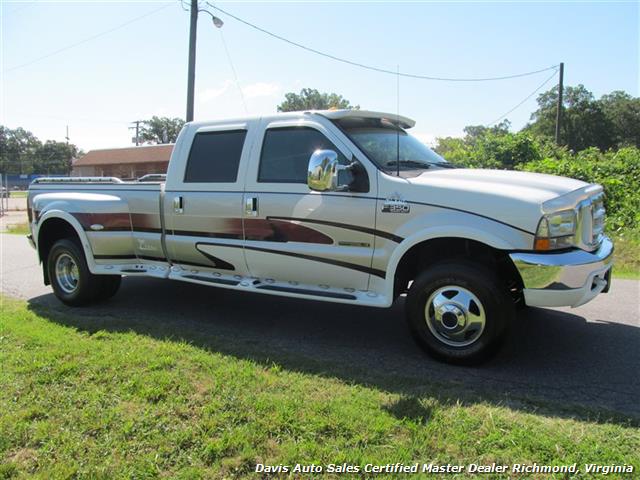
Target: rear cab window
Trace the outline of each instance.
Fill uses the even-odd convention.
[[[234,183],[238,181],[238,172],[247,130],[222,130],[196,133],[190,149],[184,175],[184,183]]]

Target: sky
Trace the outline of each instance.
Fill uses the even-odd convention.
[[[640,10],[638,2],[456,2],[218,1],[212,3],[238,17],[295,42],[355,62],[389,70],[429,76],[452,77],[492,77],[535,71],[565,62],[565,85],[583,84],[597,97],[618,89],[639,97]],[[23,127],[41,139],[64,140],[68,125],[70,141],[85,150],[131,146],[131,122],[157,116],[185,117],[189,15],[178,1],[43,1],[31,2],[0,0],[0,123],[10,128]],[[302,50],[253,29],[224,14],[208,8],[225,22],[221,30],[214,27],[208,14],[200,13],[198,26],[195,109],[195,120],[217,119],[274,112],[286,93],[307,87],[337,93],[364,109],[400,113],[417,121],[412,133],[429,144],[438,136],[461,136],[466,125],[490,124],[528,97],[555,72],[547,71],[530,76],[491,82],[442,82],[403,78],[354,67]],[[516,131],[526,124],[536,106],[536,93],[507,116]],[[555,75],[540,92],[558,83]]]

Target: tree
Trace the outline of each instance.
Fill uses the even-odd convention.
[[[582,85],[565,87],[563,98],[563,119],[561,124],[560,139],[562,145],[566,145],[571,150],[578,151],[593,146],[605,151],[615,145],[614,125],[606,115],[600,102],[595,100],[593,94]],[[555,134],[556,116],[558,93],[557,88],[553,88],[537,97],[538,109],[530,115],[532,122],[525,128],[534,134],[553,138]]]
[[[633,146],[640,147],[640,98],[634,97],[623,91],[614,91],[609,94],[604,95],[600,98],[599,102],[604,114],[613,127],[613,140],[616,147],[621,148],[627,146]]]
[[[464,127],[465,136],[463,138],[449,137],[437,139],[436,151],[446,159],[455,164],[476,168],[485,168],[512,169],[519,165],[542,158],[548,150],[547,141],[541,138],[537,138],[525,131],[514,133],[509,131],[510,123],[507,119],[492,127],[488,127],[480,125]]]
[[[30,132],[20,127],[13,130],[0,125],[0,172],[8,174],[68,174],[71,170],[71,159],[81,154],[75,145],[50,140],[43,143]]]
[[[352,106],[348,100],[335,93],[320,93],[317,89],[304,88],[298,94],[291,92],[285,94],[285,100],[277,106],[277,111],[282,112],[312,110],[323,110],[332,108],[341,109],[359,109],[359,106]]]
[[[72,165],[71,159],[77,157],[79,152],[75,145],[57,141],[47,140],[45,143],[40,145],[36,150],[33,163],[34,173],[51,174],[70,174]]]
[[[149,120],[142,121],[142,126],[139,133],[139,138],[142,142],[146,142],[152,144],[158,144],[175,143],[176,139],[185,122],[180,118],[159,117],[154,116]]]
[[[509,133],[509,130],[512,123],[506,119],[491,127],[480,125],[470,126],[466,126],[463,130],[466,135],[465,140],[466,138],[467,143],[475,143],[475,140],[484,136],[489,133],[500,135]]]
[[[0,172],[11,174],[26,174],[33,173],[33,163],[36,152],[42,143],[31,133],[20,127],[13,130],[0,125]]]

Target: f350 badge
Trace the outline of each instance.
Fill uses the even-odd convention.
[[[382,213],[397,213],[406,214],[410,213],[410,207],[409,203],[404,200],[399,193],[395,192],[384,201],[382,209]]]

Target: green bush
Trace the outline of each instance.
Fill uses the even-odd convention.
[[[537,172],[569,177],[592,183],[598,183],[604,187],[605,195],[605,206],[607,210],[607,230],[614,232],[629,229],[640,229],[640,149],[632,146],[615,151],[601,152],[596,148],[590,148],[574,154],[563,150],[555,150],[556,157],[550,157],[517,166],[518,169],[533,172]]]
[[[464,138],[439,138],[436,151],[449,161],[466,167],[477,168],[511,169],[523,163],[543,159],[549,150],[546,145],[546,140],[537,138],[526,132],[510,133],[485,131],[475,137],[468,135]]]

